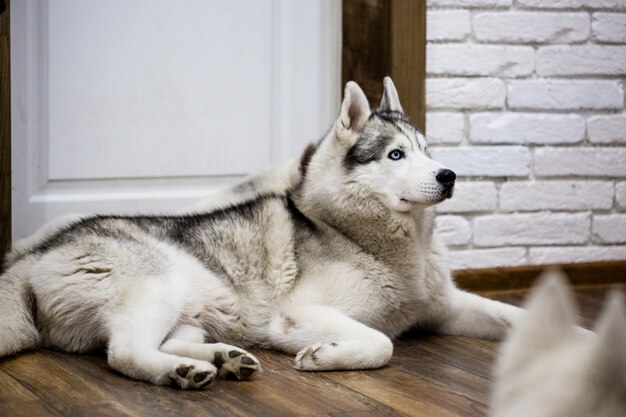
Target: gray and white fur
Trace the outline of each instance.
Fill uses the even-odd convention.
[[[447,267],[445,248],[433,233],[433,205],[452,196],[455,174],[428,156],[426,140],[404,115],[392,80],[386,77],[381,107],[373,113],[359,85],[348,82],[338,118],[326,136],[316,146],[307,149],[295,174],[293,162],[272,180],[261,178],[262,192],[236,193],[229,202],[195,208],[192,213],[168,216],[90,216],[51,226],[10,255],[7,272],[0,278],[0,357],[43,346],[78,353],[104,346],[110,366],[129,377],[160,384],[173,384],[181,388],[203,388],[217,376],[245,379],[258,373],[260,362],[241,348],[253,346],[278,349],[295,355],[295,368],[305,371],[377,368],[386,365],[393,353],[392,339],[411,327],[420,326],[446,334],[501,339],[523,310],[456,289]]]

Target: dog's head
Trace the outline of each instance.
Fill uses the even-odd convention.
[[[621,293],[613,292],[595,329],[597,336],[575,327],[577,313],[572,296],[566,286],[564,277],[560,273],[551,272],[542,278],[540,285],[533,291],[526,306],[528,311],[504,345],[498,362],[493,402],[494,416],[522,417],[531,416],[571,417],[596,416],[619,416],[626,410],[626,320]]]
[[[456,176],[452,171],[430,158],[425,138],[404,114],[396,89],[391,79],[384,78],[384,90],[380,106],[377,111],[371,111],[365,94],[355,82],[347,82],[339,116],[327,136],[323,139],[314,154],[306,155],[308,185],[314,192],[339,191],[376,198],[392,211],[406,212],[418,207],[427,207],[451,197]]]

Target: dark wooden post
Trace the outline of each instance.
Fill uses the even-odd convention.
[[[10,85],[10,0],[0,0],[0,257],[3,257],[10,247],[11,243],[11,108]],[[2,266],[0,261],[0,270],[2,270]]]
[[[425,85],[426,71],[425,67],[426,51],[425,27],[426,23],[426,8],[424,0],[343,0],[343,19],[342,82],[354,80],[363,88],[373,108],[377,108],[381,97],[383,76],[391,76],[398,90],[402,104],[407,114],[424,133],[425,129]]]

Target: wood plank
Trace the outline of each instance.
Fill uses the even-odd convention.
[[[238,415],[209,397],[202,397],[202,391],[183,391],[171,387],[157,386],[128,378],[111,369],[108,365],[104,355],[70,355],[53,352],[48,352],[57,361],[63,363],[65,369],[91,383],[89,396],[99,399],[92,407],[81,405],[81,411],[95,412],[110,412],[112,403],[116,408],[114,415],[155,416],[177,416],[230,417]]]
[[[42,401],[37,400],[35,401],[16,401],[0,402],[0,416],[23,417],[62,417],[63,415],[59,413]]]
[[[0,0],[0,260],[4,258],[4,254],[10,249],[11,241],[11,109],[10,86],[10,0]],[[0,262],[0,272],[2,272],[4,262]]]
[[[20,384],[4,371],[0,370],[0,403],[10,402],[11,401],[24,402],[37,401],[38,397],[29,390]]]
[[[566,265],[546,265],[464,270],[455,271],[453,275],[458,285],[462,288],[476,292],[527,289],[531,287],[542,272],[549,268],[559,268],[567,275],[571,284],[576,286],[591,285],[626,284],[626,261],[608,261],[604,262],[585,263]]]
[[[350,80],[355,80],[363,89],[373,109],[378,108],[382,92],[382,81],[385,76],[391,76],[398,90],[405,112],[423,133],[425,126],[425,2],[408,0],[344,0],[342,10],[342,34],[343,38],[342,61],[342,80],[344,84]]]
[[[434,357],[426,352],[416,350],[413,343],[398,343],[394,349],[394,354],[388,366],[393,367],[423,379],[434,385],[444,388],[458,395],[463,396],[471,400],[482,404],[486,404],[485,400],[489,393],[490,384],[489,380],[443,361],[439,358]]]
[[[258,380],[249,382],[250,387],[243,399],[237,392],[241,386],[241,382],[221,381],[216,388],[219,392],[220,401],[227,403],[236,403],[243,415],[253,416],[260,415],[271,415],[276,416],[329,414],[373,413],[383,416],[393,416],[398,415],[392,409],[362,394],[338,384],[328,377],[328,373],[310,372],[297,371],[293,369],[293,358],[289,355],[277,352],[256,350],[251,352],[256,355],[263,364],[264,372]]]
[[[415,340],[412,346],[417,356],[429,356],[436,360],[448,365],[452,366],[488,380],[492,379],[491,372],[496,354],[499,346],[499,342],[456,336],[423,336]],[[409,333],[403,337],[409,338],[413,336]]]
[[[208,400],[197,403],[198,393],[178,390],[167,387],[160,387],[129,379],[108,369],[104,358],[96,358],[89,355],[77,356],[43,351],[31,353],[2,367],[15,378],[35,392],[54,409],[67,416],[158,416],[162,415],[173,416],[231,416],[235,415]],[[93,361],[99,362],[98,366],[91,365]]]
[[[381,369],[372,371],[329,372],[327,376],[337,382],[391,407],[401,413],[408,416],[463,416],[486,415],[486,406],[450,391],[442,387],[432,385],[428,381],[392,367],[386,367]]]
[[[38,397],[46,404],[61,414],[68,416],[93,415],[111,415],[97,413],[96,407],[108,402],[115,403],[115,397],[97,387],[98,381],[91,380],[67,365],[72,361],[63,356],[71,357],[71,355],[61,355],[43,351],[27,353],[3,362],[2,367],[4,371],[31,391],[36,392]],[[132,416],[133,414],[118,408],[115,415]],[[86,414],[81,411],[86,408],[90,408],[90,414]]]

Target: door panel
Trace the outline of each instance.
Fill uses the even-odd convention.
[[[324,133],[336,115],[340,98],[340,2],[328,0],[316,2],[292,2],[288,0],[240,0],[231,2],[196,0],[174,3],[164,0],[119,0],[111,1],[57,0],[50,2],[27,0],[12,4],[12,53],[13,224],[14,238],[23,237],[50,219],[68,212],[165,212],[180,208],[273,162],[296,156],[301,149]]]

